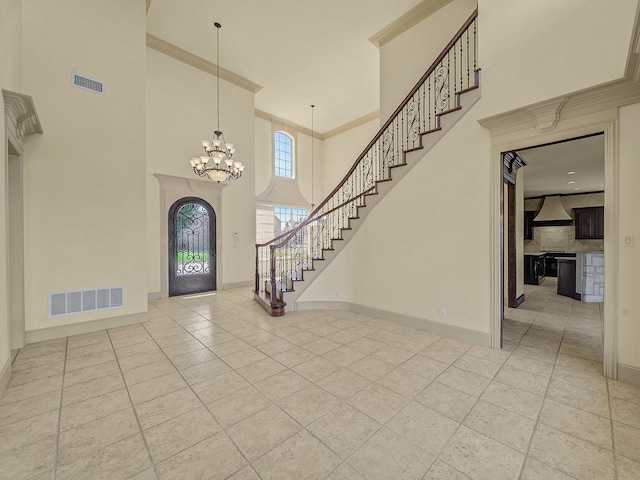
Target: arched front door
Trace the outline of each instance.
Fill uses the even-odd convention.
[[[169,238],[169,296],[174,296],[216,290],[216,219],[214,209],[205,201],[196,197],[186,197],[175,202],[171,207],[168,214]]]

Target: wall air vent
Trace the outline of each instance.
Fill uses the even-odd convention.
[[[91,290],[82,290],[54,293],[49,293],[48,304],[49,317],[53,317],[109,309],[120,308],[124,306],[124,287],[108,287]]]
[[[72,84],[77,87],[97,93],[104,95],[104,83],[100,81],[89,78],[85,76],[80,75],[76,73],[72,73]]]

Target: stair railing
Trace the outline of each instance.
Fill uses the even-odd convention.
[[[272,309],[284,305],[282,293],[293,290],[295,281],[302,280],[304,271],[313,269],[314,261],[322,260],[324,250],[333,250],[333,242],[342,240],[342,232],[350,227],[350,221],[358,217],[358,209],[365,205],[367,196],[377,193],[377,183],[391,180],[391,169],[405,164],[404,153],[421,148],[421,136],[439,129],[439,118],[442,114],[460,108],[457,104],[459,94],[477,87],[477,8],[360,155],[338,186],[297,226],[266,243],[256,245],[255,295],[268,298]]]

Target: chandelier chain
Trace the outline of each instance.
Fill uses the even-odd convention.
[[[202,140],[202,146],[206,155],[198,157],[193,157],[190,162],[192,168],[195,174],[201,177],[206,177],[219,183],[228,180],[235,180],[241,177],[245,167],[241,162],[232,160],[235,150],[233,143],[227,143],[220,128],[220,32],[221,24],[215,21],[214,25],[216,29],[216,72],[217,130],[214,131],[212,140]]]
[[[221,24],[215,22],[217,38],[216,41],[216,67],[217,89],[217,131],[221,131],[220,126],[220,60],[219,62],[220,54],[220,39],[219,41]]]

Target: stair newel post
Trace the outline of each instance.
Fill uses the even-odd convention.
[[[277,306],[277,297],[276,274],[276,264],[275,245],[270,245],[270,273],[271,293],[270,300],[272,308]]]

